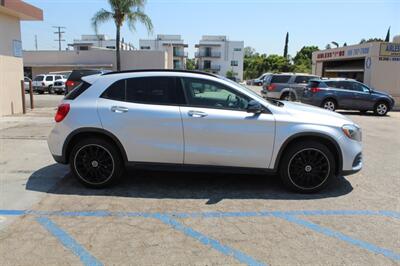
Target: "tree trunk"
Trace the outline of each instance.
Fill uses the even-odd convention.
[[[120,56],[120,26],[117,25],[116,36],[116,57],[117,71],[121,71]]]

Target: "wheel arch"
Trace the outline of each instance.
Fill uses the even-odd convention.
[[[307,140],[317,141],[322,143],[328,147],[328,148],[333,154],[337,163],[336,164],[335,174],[339,175],[342,171],[343,160],[342,153],[341,149],[338,143],[331,137],[327,135],[321,133],[313,132],[301,132],[303,133],[298,133],[292,136],[285,140],[280,149],[277,155],[276,159],[274,163],[274,170],[279,172],[279,169],[282,157],[286,150],[292,145],[299,142]]]
[[[79,128],[70,133],[66,139],[63,145],[62,152],[62,158],[65,163],[69,163],[69,158],[71,150],[72,152],[73,145],[83,138],[94,137],[102,138],[107,140],[114,144],[117,148],[125,164],[128,160],[127,155],[125,150],[123,146],[116,136],[110,132],[106,130],[99,128]]]

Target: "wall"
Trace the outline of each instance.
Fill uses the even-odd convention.
[[[32,67],[33,75],[46,73],[49,72],[71,70],[77,68],[94,68],[111,69],[115,70],[116,63],[115,50],[89,50],[87,51],[23,51],[24,65],[26,67]],[[121,70],[146,69],[160,69],[171,68],[172,62],[172,52],[139,50],[140,51],[121,51]]]
[[[21,58],[19,58],[8,56],[0,55],[0,116],[21,113],[22,109],[21,80],[23,80],[23,63]]]
[[[20,22],[18,18],[17,17],[13,17],[2,13],[0,13],[0,36],[1,34],[0,41],[0,55],[14,56],[13,55],[13,40],[21,40],[20,31]]]

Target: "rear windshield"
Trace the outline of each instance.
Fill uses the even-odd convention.
[[[66,95],[64,98],[66,100],[73,100],[75,99],[85,91],[92,85],[86,82],[83,82],[80,84]]]
[[[45,76],[36,76],[34,79],[34,81],[43,81],[44,77]]]
[[[318,81],[310,81],[308,85],[309,85],[310,88],[315,88],[319,87],[320,82]]]
[[[289,75],[274,75],[273,77],[272,75],[271,83],[288,83],[289,80],[291,76]]]
[[[81,78],[85,76],[97,74],[99,74],[102,72],[99,70],[75,70],[69,75],[68,80],[73,81],[81,81]]]

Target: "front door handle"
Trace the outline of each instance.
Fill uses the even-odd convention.
[[[124,113],[128,112],[129,109],[127,107],[119,106],[112,106],[111,109],[112,112],[119,113]]]
[[[188,115],[191,117],[199,117],[197,118],[206,117],[208,114],[207,113],[199,111],[194,111],[192,110],[188,112]]]

